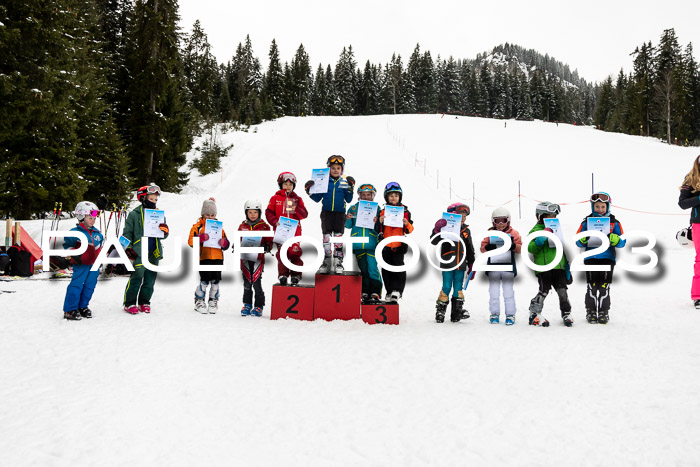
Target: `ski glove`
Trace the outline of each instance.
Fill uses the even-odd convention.
[[[272,248],[272,245],[268,243],[264,243],[263,246],[264,253],[270,253]]]
[[[441,230],[443,227],[447,225],[447,221],[446,220],[441,218],[437,221],[436,222],[433,230],[433,234],[438,234]]]
[[[534,241],[534,242],[538,247],[542,247],[544,246],[546,241],[548,240],[547,237],[542,236],[538,236]]]
[[[160,224],[159,225],[159,229],[164,232],[165,235],[168,235],[169,233],[169,229],[167,225],[168,224],[162,223]]]
[[[351,191],[353,191],[354,187],[356,183],[355,178],[351,176],[347,176],[346,179],[347,182]]]
[[[580,239],[579,238],[579,242],[585,245],[586,245],[588,241],[588,237],[584,237]]]
[[[573,278],[571,274],[570,267],[569,263],[567,262],[565,265],[566,280],[566,284],[570,286],[573,282]]]
[[[305,183],[305,190],[308,195],[309,193],[310,188],[314,185],[314,181],[310,180]]]
[[[230,245],[230,243],[228,239],[224,237],[222,237],[218,243],[220,247],[221,245],[222,250],[227,250]]]
[[[617,234],[613,233],[610,233],[608,236],[611,246],[615,246],[619,243],[620,239],[620,238]]]
[[[199,239],[200,245],[207,241],[209,239],[209,235],[206,233],[202,233],[199,235]]]
[[[137,259],[138,256],[136,252],[133,248],[127,248],[125,251],[126,254],[129,259],[133,261]]]

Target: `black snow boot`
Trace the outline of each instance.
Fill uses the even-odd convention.
[[[92,311],[87,307],[79,309],[79,312],[82,318],[92,318]]]
[[[446,302],[442,302],[438,300],[436,303],[436,313],[435,318],[436,322],[440,323],[444,323],[445,315],[448,303]]]
[[[81,320],[82,318],[80,314],[79,310],[72,310],[74,311],[64,312],[64,319],[71,320]]]
[[[463,308],[464,300],[457,297],[452,297],[451,302],[451,322],[459,322],[462,318],[463,312]]]

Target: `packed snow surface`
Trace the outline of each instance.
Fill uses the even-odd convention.
[[[3,465],[520,465],[692,465],[700,459],[698,377],[700,314],[689,299],[694,252],[675,243],[675,232],[688,224],[688,214],[677,207],[678,188],[698,149],[669,146],[652,139],[600,132],[590,127],[432,115],[285,118],[222,136],[223,144],[234,144],[221,172],[204,177],[194,173],[182,194],[164,193],[159,203],[170,227],[165,265],[179,248],[185,252],[181,268],[158,276],[150,315],[128,316],[121,308],[126,277],[100,280],[91,304],[95,318],[74,323],[61,319],[66,280],[26,280],[1,283],[0,306],[0,449]],[[434,323],[434,308],[442,277],[423,260],[421,270],[410,273],[398,326],[367,325],[363,322],[268,320],[273,285],[276,281],[276,261],[269,256],[263,280],[268,302],[262,318],[240,317],[242,281],[229,251],[218,315],[202,315],[193,311],[193,293],[199,277],[191,271],[186,239],[206,197],[215,196],[224,228],[232,233],[243,219],[243,203],[250,198],[266,203],[277,189],[276,178],[281,171],[293,171],[310,214],[302,223],[304,234],[320,237],[320,207],[303,194],[303,184],[331,153],[346,156],[345,174],[381,188],[389,181],[399,181],[415,223],[414,237],[425,254],[431,229],[449,203],[461,200],[474,208],[468,222],[475,237],[489,227],[491,210],[505,202],[515,227],[524,237],[534,225],[536,199],[563,203],[560,218],[568,239],[590,209],[591,184],[613,196],[613,212],[631,237],[618,259],[641,265],[650,259],[629,249],[647,242],[633,234],[644,230],[656,237],[659,266],[641,275],[615,268],[609,325],[589,325],[584,318],[585,277],[579,272],[569,290],[575,324],[571,329],[562,325],[555,293],[549,294],[543,314],[553,324],[547,329],[527,325],[527,309],[538,288],[534,273],[519,258],[515,292],[518,311],[516,326],[489,325],[487,281],[482,271],[468,288],[466,305],[473,317],[459,323]],[[39,242],[41,221],[31,221],[24,226]],[[314,259],[313,248],[305,244],[306,259]],[[568,242],[567,252],[572,258],[579,251]],[[63,220],[60,227],[71,228],[75,221]]]

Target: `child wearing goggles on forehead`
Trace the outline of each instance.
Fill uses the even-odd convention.
[[[330,175],[328,183],[328,189],[326,193],[320,193],[310,194],[310,198],[315,202],[322,202],[321,220],[323,237],[323,242],[325,258],[317,274],[327,274],[333,269],[338,275],[344,272],[342,264],[344,254],[342,244],[338,243],[331,249],[330,237],[342,237],[345,229],[346,203],[352,202],[355,180],[352,176],[343,176],[345,160],[341,155],[331,155],[327,161],[327,165],[330,169]],[[308,194],[315,182],[311,180],[306,182],[305,189]]]
[[[142,203],[128,214],[122,235],[130,241],[130,247],[125,251],[134,264],[134,269],[127,284],[124,297],[124,311],[130,314],[147,313],[151,311],[150,302],[154,289],[157,272],[145,268],[141,257],[142,249],[141,241],[144,231],[144,221],[145,209],[155,209],[161,192],[157,185],[152,184],[139,188],[136,199]],[[148,240],[148,259],[151,264],[158,265],[163,256],[162,240],[151,236]],[[164,233],[164,238],[168,238],[169,230],[167,223],[161,223],[158,228]]]
[[[616,248],[621,248],[625,246],[626,241],[620,238],[624,234],[620,223],[610,212],[611,196],[603,191],[592,195],[590,201],[592,213],[583,220],[578,230],[579,233],[587,230],[589,218],[609,217],[610,223],[610,230],[607,234],[610,245],[604,252],[584,260],[585,265],[610,265],[610,271],[586,271],[587,289],[585,297],[586,318],[588,323],[594,323],[607,324],[609,320],[610,298],[610,287],[613,277],[613,271],[616,260]],[[584,237],[576,242],[577,246],[587,250],[595,249],[589,245],[589,237]]]
[[[100,271],[90,271],[101,250],[104,240],[103,236],[98,229],[93,226],[100,212],[92,202],[82,201],[76,207],[74,213],[79,222],[71,231],[78,231],[84,234],[88,240],[87,250],[81,256],[71,256],[70,259],[73,264],[73,275],[67,289],[63,308],[65,320],[79,320],[83,318],[92,318],[92,312],[89,307],[89,303],[93,294]],[[76,237],[65,237],[63,249],[77,249],[80,245],[80,240]]]
[[[530,301],[530,310],[529,325],[549,326],[549,322],[541,314],[545,300],[551,288],[555,290],[559,298],[560,309],[564,325],[568,327],[574,325],[571,316],[571,306],[568,298],[567,285],[571,283],[571,274],[565,252],[560,261],[554,268],[547,271],[535,271],[539,286],[539,290],[536,296]],[[556,255],[556,248],[549,245],[548,237],[541,236],[530,242],[528,246],[528,252],[533,255],[533,262],[537,265],[545,265],[550,263]],[[545,219],[556,218],[560,211],[560,205],[545,201],[537,205],[535,211],[537,222],[530,232],[546,231],[551,233],[553,229],[545,227]]]
[[[695,309],[700,309],[700,155],[694,160],[692,169],[687,173],[680,188],[680,192],[678,204],[682,209],[691,209],[689,239],[698,239],[698,241],[693,241],[696,252],[694,266],[694,273],[691,288],[691,300],[693,300]]]
[[[488,259],[488,264],[511,265],[512,271],[486,271],[489,281],[489,291],[490,297],[489,304],[491,324],[498,324],[500,320],[500,292],[502,287],[506,318],[506,325],[513,325],[515,321],[516,308],[513,285],[517,271],[515,263],[515,254],[520,254],[522,245],[521,235],[510,225],[510,213],[505,207],[498,207],[492,213],[492,220],[493,226],[488,230],[498,230],[507,234],[511,237],[511,249],[505,256],[501,255],[494,263],[491,258]],[[499,241],[492,237],[482,239],[480,251],[483,253],[497,248]]]

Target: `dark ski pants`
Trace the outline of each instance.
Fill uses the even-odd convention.
[[[74,265],[71,281],[67,289],[63,307],[63,312],[68,312],[88,307],[90,301],[93,294],[100,271],[90,271],[91,265]]]
[[[262,274],[259,275],[258,279],[252,282],[248,280],[247,275],[243,272],[243,287],[244,285],[243,300],[243,304],[250,304],[256,307],[265,307],[265,295],[262,286]],[[241,261],[242,268],[246,268],[249,273],[249,277],[253,277],[255,270],[256,262],[248,261]],[[255,293],[255,301],[253,305],[253,290]]]
[[[545,300],[548,295],[551,288],[553,287],[559,298],[559,304],[562,315],[571,312],[571,306],[568,297],[566,278],[566,271],[562,269],[554,269],[547,271],[541,272],[537,275],[539,286],[539,290],[537,294],[531,301],[529,312],[536,314],[541,313]]]
[[[607,314],[610,308],[611,303],[610,296],[610,287],[612,282],[613,276],[614,263],[610,260],[587,260],[584,264],[609,265],[610,271],[586,271],[587,289],[585,299],[585,306],[586,310],[596,311]]]
[[[397,290],[402,296],[403,294],[406,282],[407,274],[405,271],[401,272],[393,272],[383,269],[382,270],[382,276],[387,294]],[[395,249],[384,248],[382,255],[383,260],[388,264],[394,266],[400,266],[404,265],[405,249],[403,245]]]
[[[124,306],[130,306],[135,305],[138,300],[138,305],[149,304],[154,290],[154,286],[157,275],[157,272],[146,269],[142,264],[134,265],[135,269],[131,275],[126,287],[124,299]],[[154,259],[151,263],[157,265],[159,261]]]
[[[382,282],[375,256],[367,251],[359,250],[355,254],[357,261],[357,263],[361,273],[362,281],[362,293],[370,295],[374,293],[381,295],[382,289]]]

